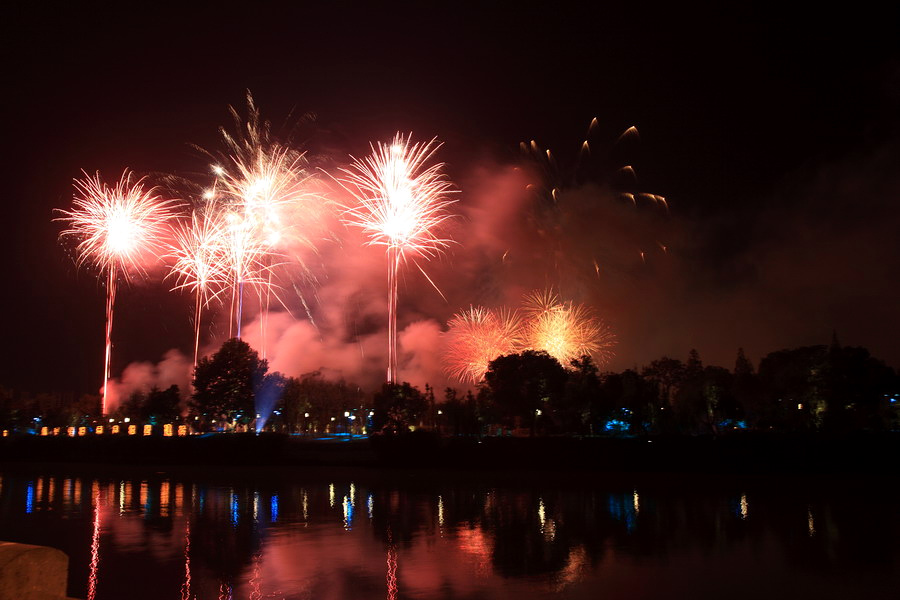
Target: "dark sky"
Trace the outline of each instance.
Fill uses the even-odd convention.
[[[615,369],[644,364],[664,353],[683,355],[695,345],[707,361],[731,366],[737,346],[746,346],[754,360],[781,347],[827,342],[835,328],[845,344],[866,346],[895,367],[900,364],[896,311],[900,182],[900,55],[897,13],[854,6],[836,12],[724,7],[691,10],[678,4],[666,10],[621,5],[568,8],[559,3],[486,5],[472,11],[453,4],[357,8],[351,4],[225,7],[165,9],[156,4],[113,3],[88,7],[7,9],[3,57],[7,99],[3,250],[8,259],[2,302],[9,338],[0,368],[0,385],[34,389],[93,391],[102,363],[103,291],[89,272],[79,272],[56,239],[61,227],[51,221],[53,209],[69,206],[72,180],[82,168],[115,177],[126,166],[142,173],[195,173],[205,166],[188,144],[215,147],[218,127],[228,123],[227,105],[241,106],[247,89],[275,126],[292,112],[317,114],[312,144],[360,155],[369,142],[405,130],[446,142],[441,155],[455,181],[469,181],[480,167],[514,162],[519,141],[534,139],[563,157],[577,149],[593,116],[599,118],[598,137],[611,143],[631,124],[640,128],[640,147],[631,154],[643,188],[665,196],[672,209],[666,237],[675,266],[627,276],[639,280],[611,291],[606,309],[622,340]],[[168,348],[189,348],[191,330],[183,325],[185,300],[148,284],[123,292],[118,369],[135,360],[158,360]],[[641,296],[630,302],[624,288]]]

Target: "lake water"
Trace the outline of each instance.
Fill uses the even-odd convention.
[[[235,471],[88,475],[20,471],[3,473],[0,481],[0,540],[55,546],[70,556],[69,595],[90,599],[298,599],[437,598],[448,599],[615,598],[893,598],[898,594],[900,498],[887,482],[862,479],[734,478],[717,482],[705,476],[604,480],[604,475],[463,475],[367,471]]]

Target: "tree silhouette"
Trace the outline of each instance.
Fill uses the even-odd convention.
[[[685,374],[686,378],[697,377],[700,375],[703,369],[703,364],[698,351],[695,349],[690,349],[688,360],[685,365]]]
[[[567,377],[565,369],[552,357],[547,353],[528,350],[521,353],[502,356],[490,362],[488,370],[485,375],[485,386],[502,422],[508,426],[530,426],[533,436],[539,416],[548,414],[560,403]]]
[[[598,370],[589,354],[573,360],[571,364],[573,368],[568,374],[565,390],[561,403],[557,410],[557,416],[563,431],[592,433],[593,426],[600,420],[601,409],[599,405],[600,395],[600,381],[598,375]]]
[[[297,433],[308,421],[304,415],[309,413],[311,406],[310,400],[304,392],[304,386],[300,379],[293,377],[289,377],[285,382],[282,397],[282,421],[286,429],[290,433]]]
[[[743,348],[739,348],[734,367],[732,382],[732,396],[736,405],[741,409],[745,427],[757,427],[765,411],[761,390],[758,377],[751,362],[744,353]]]
[[[657,385],[662,406],[667,406],[671,405],[675,395],[685,378],[685,365],[680,360],[671,358],[665,356],[650,363],[650,365],[644,368],[642,372],[643,377],[648,379]]]
[[[400,384],[385,383],[380,392],[375,394],[373,404],[375,413],[372,419],[372,428],[374,432],[395,434],[408,432],[410,426],[419,425],[428,408],[428,402],[421,391],[407,382]]]
[[[754,371],[753,365],[746,356],[742,347],[737,350],[738,351],[735,363],[733,374],[737,377],[753,375]]]
[[[154,387],[147,396],[144,420],[148,421],[153,424],[160,423],[171,423],[180,417],[181,413],[181,409],[180,405],[181,401],[179,389],[177,385],[173,385],[165,390],[160,390]]]
[[[267,361],[259,358],[258,354],[245,342],[235,337],[225,342],[219,350],[210,357],[205,357],[200,360],[195,370],[193,384],[192,408],[200,416],[204,424],[221,420],[247,424],[255,418],[255,396],[263,382],[268,366]]]
[[[825,345],[818,345],[777,351],[769,354],[760,361],[758,375],[765,394],[764,403],[765,410],[761,426],[777,429],[799,431],[814,429],[821,425],[827,406],[825,394],[826,390],[823,369],[828,351]]]

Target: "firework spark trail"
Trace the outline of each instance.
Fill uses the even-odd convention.
[[[200,329],[202,309],[219,296],[227,286],[229,273],[228,249],[225,243],[225,223],[222,213],[211,206],[204,211],[192,211],[190,223],[181,223],[174,230],[174,241],[170,255],[175,260],[167,276],[176,276],[176,285],[171,290],[187,289],[193,291],[195,298],[194,324],[195,328],[194,361],[195,369],[198,360]]]
[[[397,326],[398,276],[401,265],[418,257],[428,260],[435,257],[450,244],[451,240],[437,236],[438,229],[453,215],[447,209],[454,202],[452,184],[442,172],[443,162],[426,166],[440,146],[435,139],[425,143],[412,143],[410,135],[405,137],[398,132],[391,143],[378,143],[371,146],[372,153],[364,159],[352,158],[351,167],[342,170],[344,175],[339,183],[356,199],[356,205],[345,209],[344,222],[360,229],[368,238],[367,245],[386,246],[388,269],[388,342],[389,354],[387,374],[387,382],[394,383],[397,377]]]
[[[474,384],[482,379],[491,361],[499,357],[520,352],[524,343],[522,332],[522,326],[518,313],[503,309],[495,310],[472,306],[468,309],[455,315],[448,324],[445,358],[445,373],[462,381],[468,381]]]
[[[168,222],[174,215],[174,201],[161,199],[155,187],[146,187],[143,179],[134,180],[131,172],[126,170],[114,186],[110,187],[101,180],[99,173],[92,176],[83,171],[84,178],[74,180],[75,192],[72,211],[60,210],[61,215],[57,220],[68,222],[69,226],[60,235],[61,239],[72,237],[79,241],[76,247],[77,265],[91,264],[107,274],[106,325],[106,339],[102,410],[105,415],[107,411],[111,356],[111,338],[117,279],[121,275],[126,281],[133,275],[145,275],[144,263],[150,256],[157,256],[162,249]]]
[[[545,351],[556,359],[564,366],[568,368],[572,361],[584,355],[589,355],[595,358],[599,364],[605,364],[612,356],[612,349],[615,344],[615,336],[604,322],[593,316],[587,307],[570,301],[562,302],[552,290],[534,291],[526,297],[523,310],[526,316],[525,334],[528,346],[532,349]]]

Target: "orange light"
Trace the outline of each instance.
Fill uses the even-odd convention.
[[[95,433],[98,435],[102,435],[104,432],[104,426],[102,425],[98,425],[95,430]]]
[[[171,437],[173,434],[173,425],[171,424],[165,424],[164,426],[163,435],[166,437]],[[145,428],[145,435],[147,434]]]
[[[40,435],[43,436],[47,436],[48,434],[48,427],[42,427],[41,430]]]
[[[186,425],[179,425],[177,431],[177,435],[180,436],[186,436],[187,434],[187,429]]]
[[[152,433],[152,425],[146,424],[148,425],[144,425],[143,430],[143,435],[146,436],[150,436]]]
[[[136,425],[132,425],[134,424],[128,426],[128,435],[135,435],[137,430]]]
[[[67,430],[67,435],[70,437],[74,437],[75,435],[75,427],[68,427]]]
[[[87,428],[83,426],[78,428],[78,436],[82,436],[86,435],[87,429]]]
[[[116,425],[113,425],[111,431],[112,434],[118,434],[120,431],[120,427],[117,423]]]
[[[166,480],[161,483],[159,500],[160,512],[160,517],[169,517],[170,495],[170,484],[168,480]]]

